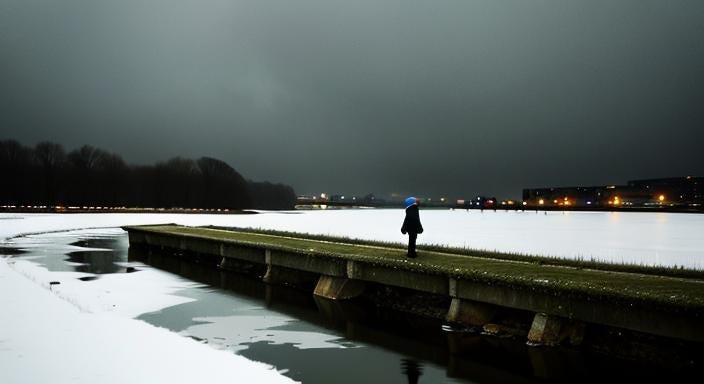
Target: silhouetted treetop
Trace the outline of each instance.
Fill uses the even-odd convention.
[[[86,144],[66,154],[62,146],[51,142],[40,142],[33,148],[26,147],[14,140],[1,140],[0,145],[0,169],[11,181],[7,187],[0,190],[0,205],[46,205],[178,208],[239,209],[248,208],[271,209],[292,209],[295,203],[295,193],[291,187],[286,185],[248,181],[230,165],[219,159],[203,157],[196,160],[178,157],[151,165],[128,165],[120,156]]]

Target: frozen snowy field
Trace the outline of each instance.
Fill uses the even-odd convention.
[[[571,258],[594,259],[619,263],[623,262],[650,265],[677,265],[694,268],[704,268],[704,215],[671,213],[581,212],[506,212],[450,210],[421,210],[421,216],[426,232],[418,238],[419,243],[436,244]],[[402,209],[371,209],[365,210],[303,211],[277,213],[267,212],[256,215],[139,214],[38,214],[32,215],[10,214],[0,215],[0,239],[23,233],[91,227],[106,227],[133,224],[162,223],[175,223],[187,225],[208,225],[241,226],[323,234],[388,241],[405,241],[399,230],[403,215]]]
[[[215,293],[197,283],[144,265],[138,266],[139,274],[124,273],[131,263],[115,265],[118,271],[83,271],[65,256],[82,248],[72,244],[77,238],[118,238],[121,249],[126,247],[125,234],[117,226],[136,224],[175,223],[187,225],[242,226],[324,234],[388,241],[405,241],[399,230],[403,210],[351,210],[263,213],[256,215],[95,214],[0,214],[0,246],[29,249],[31,257],[0,258],[0,383],[88,382],[289,382],[272,366],[248,360],[236,354],[251,345],[294,345],[293,356],[333,356],[374,355],[379,362],[385,364],[403,357],[377,348],[349,343],[339,334],[266,309],[256,302]],[[703,267],[704,234],[704,215],[656,213],[514,212],[423,210],[421,215],[426,232],[421,236],[421,242],[565,257],[580,257],[611,261]],[[179,335],[135,318],[168,318],[187,308],[198,308],[210,301],[214,307],[192,319]],[[445,382],[443,368],[431,364],[425,366],[425,376]],[[184,336],[207,340],[210,347]],[[80,228],[105,228],[68,232],[62,231]],[[281,359],[271,363],[287,370]],[[106,273],[91,281],[92,273]],[[50,282],[58,280],[62,284],[50,286]],[[43,233],[24,237],[17,235]]]

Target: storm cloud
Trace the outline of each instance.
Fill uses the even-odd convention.
[[[48,139],[72,148],[88,143],[121,154],[130,162],[151,162],[179,155],[190,157],[210,156],[223,159],[249,178],[289,183],[300,193],[341,192],[348,193],[393,192],[462,197],[482,193],[518,198],[524,186],[622,183],[629,179],[704,174],[704,11],[703,1],[603,0],[560,1],[556,0],[397,0],[162,0],[78,1],[0,0],[0,138],[13,138],[30,145]]]

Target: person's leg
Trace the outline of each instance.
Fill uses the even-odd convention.
[[[415,257],[416,255],[416,244],[417,234],[415,233],[408,233],[409,238],[408,251],[407,255],[410,257]]]

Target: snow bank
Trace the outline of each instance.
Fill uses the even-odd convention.
[[[10,259],[0,259],[0,350],[0,383],[63,383],[67,382],[88,383],[221,383],[244,382],[269,383],[292,382],[267,365],[250,361],[227,351],[221,351],[146,323],[117,316],[108,312],[88,313],[57,297],[49,290],[12,271],[8,263],[15,263]],[[18,268],[25,272],[38,272],[26,270],[32,266],[28,263]]]
[[[524,212],[445,210],[421,209],[421,218],[426,231],[418,238],[419,244],[435,244],[570,258],[594,258],[601,261],[635,263],[647,265],[676,265],[704,269],[701,252],[704,247],[704,214],[620,212]],[[387,241],[406,242],[399,229],[403,216],[402,209],[367,209],[359,210],[265,212],[255,215],[157,214],[0,214],[0,238],[39,231],[142,224],[175,223],[194,226],[201,225],[237,226],[283,230]]]
[[[30,261],[18,259],[12,259],[11,268],[36,284],[52,291],[54,295],[72,304],[82,311],[90,313],[112,313],[119,316],[130,318],[134,318],[142,314],[159,310],[168,307],[188,302],[194,300],[174,294],[179,290],[200,285],[160,271],[146,268],[139,271],[139,278],[133,278],[129,275],[120,273],[101,275],[99,279],[88,281],[80,281],[79,277],[92,276],[94,274],[77,272],[52,272]],[[50,285],[52,281],[60,284]]]

